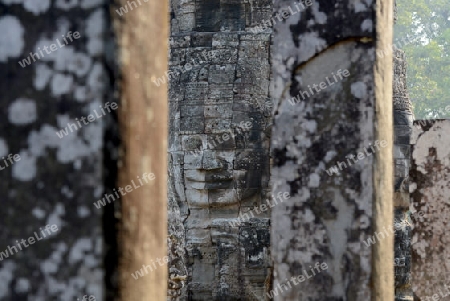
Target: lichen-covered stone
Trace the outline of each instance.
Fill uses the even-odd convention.
[[[408,95],[407,84],[406,69],[407,65],[404,51],[395,48],[393,51],[394,59],[393,97],[394,123],[394,210],[394,219],[398,221],[405,220],[411,222],[408,217],[409,203],[409,180],[410,158],[410,141],[413,118],[412,105]],[[396,301],[408,300],[412,300],[413,296],[411,288],[411,227],[409,226],[396,229],[395,238],[394,256],[395,260],[394,264]],[[394,15],[395,21],[397,8],[395,4],[395,11]],[[402,261],[402,265],[397,263]]]
[[[450,141],[448,137],[450,126],[450,120],[422,120],[414,122],[411,141],[412,147],[412,158],[410,174],[411,212],[411,217],[414,227],[412,231],[412,259],[411,268],[412,288],[414,292],[421,300],[436,299],[433,295],[437,294],[440,300],[448,299],[449,292],[447,288],[449,284],[449,265],[450,251],[448,247],[450,243],[449,227],[450,207],[449,201],[450,189],[449,179],[450,175]]]
[[[81,117],[86,116],[105,102],[111,101],[111,84],[108,80],[111,55],[105,60],[105,45],[110,36],[106,17],[108,13],[103,1],[95,1],[95,5],[81,8],[78,2],[70,9],[61,10],[60,1],[0,0],[0,104],[1,108],[0,145],[1,155],[19,154],[21,159],[13,165],[0,171],[0,191],[2,195],[2,208],[0,216],[5,226],[0,229],[0,252],[15,244],[16,240],[26,239],[48,224],[56,224],[59,230],[47,239],[38,241],[19,252],[0,261],[0,300],[81,300],[84,295],[92,295],[98,300],[111,300],[104,290],[106,280],[110,289],[110,278],[105,276],[114,264],[114,260],[104,269],[104,255],[110,258],[110,248],[105,249],[111,242],[110,237],[103,239],[102,211],[94,207],[93,202],[101,198],[106,186],[111,185],[109,177],[102,174],[104,170],[114,174],[114,165],[104,167],[105,163],[112,162],[110,157],[114,144],[104,145],[103,140],[110,129],[112,115],[107,115],[60,138],[57,133]],[[43,47],[50,48],[51,44],[57,44],[58,39],[61,46],[49,54]],[[89,44],[96,40],[99,52],[93,53],[89,51]],[[29,58],[30,52],[36,53],[34,60]],[[74,32],[79,32],[79,39],[73,36]],[[72,32],[72,41],[66,35]],[[28,58],[30,63],[23,62]]]
[[[281,293],[273,300],[388,300],[393,297],[391,287],[394,272],[375,259],[383,255],[385,260],[393,260],[392,245],[387,238],[383,242],[384,246],[368,247],[361,243],[384,226],[379,224],[383,216],[392,217],[390,180],[388,164],[381,165],[375,155],[369,156],[356,164],[352,164],[337,174],[332,176],[325,171],[340,161],[346,161],[349,155],[374,143],[382,135],[391,145],[392,120],[390,116],[375,126],[379,112],[375,113],[375,107],[392,115],[390,83],[383,83],[383,79],[390,78],[392,62],[385,62],[388,69],[374,71],[376,63],[375,50],[375,26],[389,19],[389,11],[394,6],[387,2],[382,10],[386,15],[376,14],[375,1],[314,1],[310,8],[277,24],[274,29],[273,64],[273,95],[276,107],[272,137],[273,165],[271,177],[273,181],[273,194],[287,190],[292,195],[287,203],[272,210],[272,252],[274,260],[274,289],[293,277],[301,275],[317,263],[325,262],[329,269]],[[384,32],[378,34],[377,44],[383,45],[389,40],[392,24],[387,23]],[[274,1],[275,13],[281,13],[289,6],[294,6],[296,1]],[[383,89],[387,92],[384,98],[376,84],[387,84]],[[346,70],[350,74],[335,81],[335,76]],[[386,198],[381,197],[379,184],[385,188]],[[392,159],[387,150],[380,156]],[[374,181],[381,176],[388,182]],[[317,89],[323,81],[325,88]],[[392,225],[387,218],[385,226]],[[376,284],[378,277],[384,278]]]

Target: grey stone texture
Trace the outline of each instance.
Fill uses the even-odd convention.
[[[411,141],[412,147],[412,158],[410,174],[411,210],[410,214],[414,227],[412,231],[412,266],[411,270],[412,288],[419,300],[448,300],[450,295],[450,269],[449,265],[450,251],[448,247],[450,243],[449,225],[450,209],[449,201],[450,189],[450,142],[448,135],[450,128],[450,120],[420,120],[414,122]]]
[[[410,141],[413,119],[412,106],[407,93],[406,76],[406,61],[404,52],[395,48],[394,55],[394,82],[393,86],[394,106],[394,220],[398,222],[408,220],[408,226],[396,229],[394,254],[395,258],[394,266],[395,274],[396,300],[412,300],[411,279],[411,226],[411,222],[408,217],[409,203],[409,190],[410,148]],[[402,264],[397,263],[402,262]]]
[[[396,228],[395,237],[394,258],[396,301],[407,300],[412,300],[413,296],[411,286],[411,221],[408,216],[409,204],[409,180],[410,158],[410,140],[413,120],[412,105],[408,95],[407,86],[406,68],[407,68],[405,53],[401,50],[396,48],[393,50],[394,60],[393,103],[394,115],[394,222],[407,221],[406,226],[400,228]]]
[[[381,204],[374,192],[381,191],[374,180],[380,176],[390,180],[382,183],[388,192],[391,185],[388,169],[385,175],[376,171],[376,153],[355,164],[350,164],[337,175],[328,175],[325,171],[339,161],[343,161],[364,148],[374,144],[376,139],[384,139],[391,144],[389,126],[383,131],[383,122],[379,122],[376,129],[375,107],[380,106],[375,101],[378,80],[390,77],[392,63],[388,61],[389,70],[380,75],[375,72],[375,25],[387,20],[376,20],[375,3],[358,1],[325,1],[317,0],[307,9],[276,25],[274,29],[273,64],[273,95],[276,106],[272,136],[273,165],[272,170],[273,194],[288,191],[291,196],[289,202],[272,209],[272,251],[274,262],[274,289],[278,287],[282,292],[273,300],[392,300],[390,289],[393,271],[384,267],[382,262],[375,268],[372,263],[383,254],[384,261],[393,259],[392,249],[381,250],[383,246],[365,247],[363,243],[380,227],[381,216],[392,217],[391,202],[383,200],[387,205]],[[317,262],[328,264],[328,269],[288,289],[282,289],[288,280],[307,273]],[[281,13],[297,1],[274,1],[275,12]],[[388,114],[392,114],[391,103],[392,95],[389,91],[384,98],[378,94],[378,101],[384,101]],[[348,70],[350,76],[334,80],[339,71]],[[375,209],[383,208],[380,217],[375,225]],[[377,277],[383,278],[384,288],[375,284]],[[388,147],[382,155],[390,160]],[[392,24],[387,23],[385,28],[388,33]],[[378,43],[386,43],[381,34]],[[393,246],[387,241],[382,241],[385,246]],[[319,85],[323,82],[327,83],[324,89]],[[393,195],[387,192],[387,199]],[[380,137],[381,132],[387,137]]]
[[[270,287],[270,262],[269,209],[257,214],[253,209],[265,203],[269,196],[269,147],[272,105],[269,99],[271,29],[255,33],[251,29],[271,17],[271,2],[267,1],[197,0],[182,1],[172,0],[171,5],[171,27],[169,72],[165,78],[169,83],[170,122],[169,127],[169,269],[169,300],[264,300],[265,293]]]
[[[5,226],[0,228],[0,252],[17,247],[16,240],[28,239],[29,246],[0,260],[0,300],[66,301],[81,300],[84,295],[92,295],[98,300],[111,300],[112,296],[105,293],[105,280],[111,290],[111,278],[104,275],[112,275],[116,259],[109,250],[115,239],[114,224],[110,222],[108,233],[103,233],[103,224],[112,221],[105,216],[112,216],[112,206],[103,212],[93,205],[114,182],[116,137],[112,128],[112,114],[103,115],[100,108],[106,102],[112,102],[112,85],[110,81],[113,53],[106,51],[111,40],[107,8],[103,1],[12,1],[0,0],[0,108],[0,156],[19,154],[21,160],[0,171],[0,187],[2,207],[0,218]],[[44,239],[30,243],[28,237],[34,237],[36,231],[41,238],[40,229],[53,224],[58,227],[58,231]],[[95,109],[101,117],[88,124],[83,124],[79,118],[91,115]],[[67,127],[69,123],[75,124],[65,137],[59,138],[56,133]],[[20,62],[29,56],[31,52],[36,53],[28,66],[21,67]],[[79,32],[79,39],[67,37],[68,32]],[[104,268],[104,260],[109,262]]]

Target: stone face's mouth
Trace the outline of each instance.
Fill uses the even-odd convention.
[[[234,178],[232,172],[226,171],[198,171],[197,173],[185,174],[185,178],[193,189],[204,189],[208,190],[213,189],[228,189],[233,188]]]
[[[198,173],[194,174],[189,174],[185,175],[185,178],[190,181],[194,182],[207,183],[228,182],[233,180],[234,179],[233,174],[232,172],[226,171],[213,171],[215,172],[207,171],[199,171]]]
[[[186,176],[186,179],[192,182],[207,183],[225,182],[228,182],[233,180],[233,177],[221,177],[223,176],[214,177],[210,179],[199,179]]]

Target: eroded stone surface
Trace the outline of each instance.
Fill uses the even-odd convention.
[[[371,293],[372,248],[364,246],[361,242],[369,237],[374,228],[372,208],[374,156],[369,156],[356,164],[352,164],[335,176],[324,172],[338,161],[346,161],[347,156],[375,142],[374,109],[375,103],[374,80],[375,47],[372,41],[375,29],[367,24],[375,24],[374,1],[314,1],[311,9],[291,17],[275,26],[273,53],[273,68],[274,76],[273,95],[276,105],[272,143],[274,157],[272,174],[274,194],[283,191],[290,191],[291,199],[283,206],[275,207],[272,212],[272,247],[274,262],[274,289],[281,286],[289,279],[303,274],[318,262],[325,262],[329,268],[313,277],[282,291],[274,300],[370,300],[372,296],[382,292]],[[275,11],[279,13],[289,5],[293,6],[295,1],[274,1]],[[338,72],[342,74],[345,69],[350,73],[348,77],[334,79]],[[319,85],[325,81],[324,88]]]
[[[426,296],[430,298],[435,294],[443,300],[450,294],[446,287],[450,286],[449,270],[450,252],[449,248],[450,240],[449,230],[450,206],[449,198],[450,192],[450,141],[448,137],[450,126],[450,120],[424,120],[414,122],[411,142],[412,146],[412,158],[410,174],[411,181],[410,183],[412,220],[414,225],[412,239],[412,287],[415,294],[422,300],[427,300]]]
[[[2,202],[1,218],[8,227],[0,230],[1,252],[19,240],[33,236],[34,232],[48,224],[57,224],[59,231],[47,240],[38,241],[21,251],[0,261],[0,300],[81,300],[84,295],[93,295],[98,300],[105,298],[110,300],[110,296],[105,296],[103,258],[105,251],[102,236],[102,211],[95,208],[92,203],[102,196],[104,185],[103,164],[110,161],[104,157],[103,137],[112,116],[105,116],[59,139],[57,132],[67,126],[68,122],[75,123],[77,118],[91,114],[93,109],[103,104],[105,95],[111,90],[105,63],[104,49],[106,29],[106,8],[103,0],[90,7],[80,7],[77,0],[71,9],[60,10],[61,1],[1,0],[0,5],[0,29],[3,33],[0,38],[0,103],[1,107],[0,148],[2,155],[19,154],[22,159],[10,167],[0,170]],[[23,67],[19,63],[29,56],[31,51],[41,56]],[[99,53],[93,54],[87,45],[93,38],[101,47]],[[56,38],[62,44],[49,54],[42,47],[57,43]],[[79,33],[80,37],[71,41],[67,36],[68,31]],[[81,89],[85,92],[82,97],[76,92]],[[64,43],[63,34],[69,43]],[[88,28],[88,23],[96,23]]]
[[[394,70],[393,93],[394,126],[394,219],[398,221],[409,220],[408,226],[396,229],[395,237],[394,258],[395,256],[394,266],[396,297],[396,301],[407,300],[412,300],[411,279],[411,227],[409,226],[412,223],[408,217],[409,203],[409,180],[410,158],[410,140],[413,120],[412,107],[408,94],[406,76],[406,61],[405,54],[402,50],[394,49]]]

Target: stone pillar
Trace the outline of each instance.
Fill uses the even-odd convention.
[[[115,179],[114,143],[106,145],[103,141],[114,132],[112,125],[114,110],[108,112],[105,108],[106,103],[112,104],[112,84],[109,80],[113,64],[113,53],[106,51],[111,34],[107,17],[109,12],[103,1],[84,0],[80,1],[14,1],[0,0],[0,100],[2,124],[0,128],[0,185],[1,203],[0,218],[4,226],[0,230],[0,300],[80,300],[86,295],[97,300],[111,300],[111,295],[105,294],[105,279],[110,289],[110,280],[115,264],[114,259],[108,261],[107,274],[104,269],[104,256],[110,259],[110,234],[107,241],[103,239],[102,210],[95,207],[93,203],[101,197]],[[104,221],[113,237],[115,233],[110,216],[105,212]],[[105,167],[104,162],[114,162]]]
[[[395,291],[396,297],[395,301],[408,300],[412,300],[411,279],[411,221],[408,216],[409,204],[409,178],[410,156],[410,141],[413,118],[412,105],[408,96],[406,70],[407,65],[404,51],[393,47],[394,55],[393,107],[394,113],[394,226],[395,230],[394,253]],[[397,17],[397,6],[395,0],[394,20],[396,23]]]
[[[448,134],[450,130],[450,120],[421,120],[414,122],[411,141],[412,147],[412,157],[410,174],[411,208],[411,217],[414,227],[412,231],[412,264],[411,275],[414,294],[422,301],[431,300],[448,300],[450,295],[450,247],[450,228],[449,224],[450,214],[450,205],[449,201],[450,189],[450,142]]]
[[[119,163],[118,188],[122,196],[120,217],[119,240],[120,255],[119,262],[119,300],[123,301],[166,300],[167,289],[168,261],[166,242],[167,238],[167,148],[168,126],[168,104],[166,87],[153,85],[152,80],[167,72],[168,64],[167,56],[169,31],[168,8],[168,1],[124,1],[118,1],[119,8],[113,14],[119,50],[120,82],[120,91],[121,105],[119,109],[119,118],[122,142],[121,155]]]
[[[408,216],[409,204],[409,187],[410,147],[410,138],[413,119],[412,107],[407,93],[406,76],[406,62],[404,52],[398,49],[394,49],[394,100],[393,104],[394,112],[394,215],[395,230],[395,238],[394,257],[396,301],[407,300],[412,300],[411,281],[410,268],[411,270],[411,221]]]
[[[169,172],[169,254],[170,258],[169,291],[169,300],[263,300],[271,282],[269,246],[269,209],[266,201],[269,196],[269,141],[272,103],[268,100],[270,71],[269,48],[271,40],[271,27],[261,28],[262,23],[271,17],[271,1],[199,0],[171,0],[170,72],[154,79],[152,85],[165,87],[169,84],[170,127],[169,132],[169,161],[171,165]]]
[[[274,25],[273,61],[274,83],[273,95],[276,105],[272,138],[273,163],[272,178],[274,195],[287,191],[292,196],[288,201],[272,209],[272,251],[274,263],[274,300],[394,300],[392,207],[393,191],[392,147],[393,141],[392,98],[392,55],[389,51],[382,58],[375,55],[377,50],[387,49],[392,42],[393,1],[358,2],[346,0],[332,3],[324,0],[306,1],[311,6],[291,15],[285,12],[296,11],[297,1],[275,0],[274,5],[275,15],[287,19]]]

